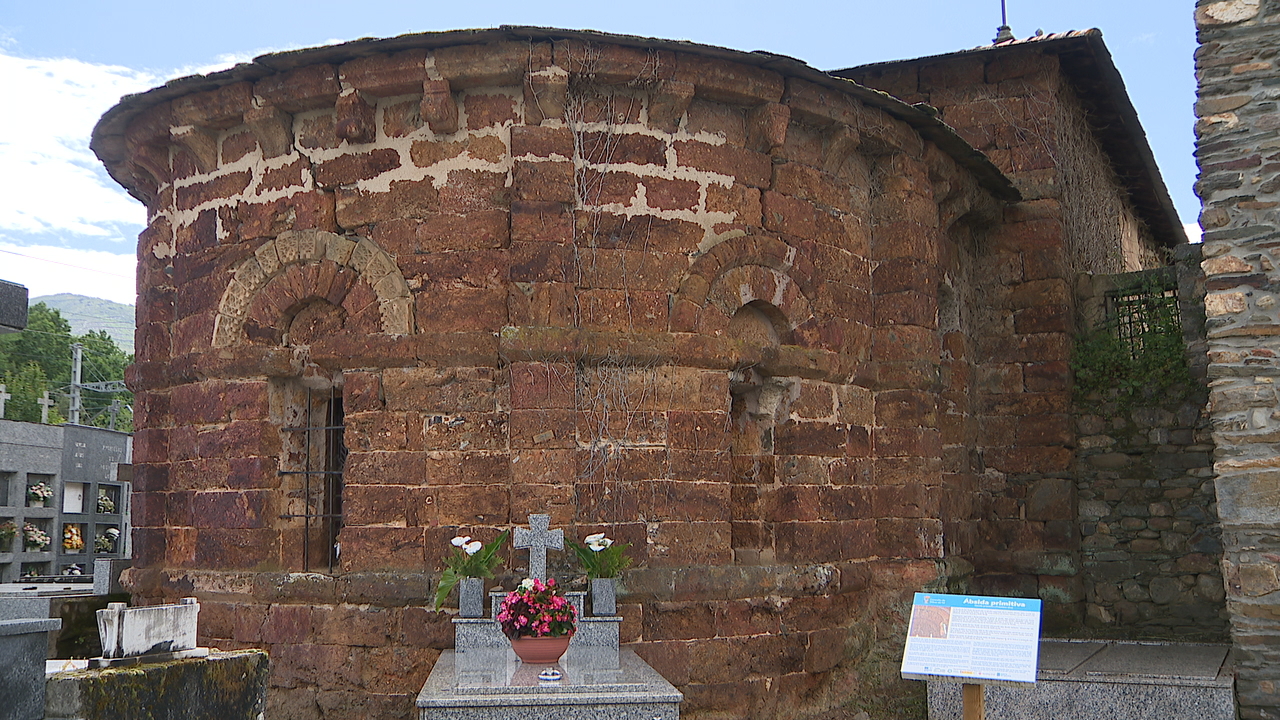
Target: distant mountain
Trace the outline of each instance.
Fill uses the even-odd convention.
[[[105,330],[125,353],[134,353],[135,307],[103,299],[64,293],[60,294],[31,298],[30,303],[44,302],[47,306],[59,310],[63,318],[69,322],[73,334],[81,335],[90,331]]]

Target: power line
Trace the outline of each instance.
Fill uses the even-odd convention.
[[[83,267],[59,261],[27,255],[9,250],[0,249],[1,252],[22,257],[29,259],[61,265],[76,269],[99,273],[116,277],[133,280],[135,278],[114,273],[103,270]]]

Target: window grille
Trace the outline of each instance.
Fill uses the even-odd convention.
[[[322,568],[332,574],[337,566],[339,553],[338,535],[342,525],[342,505],[343,475],[347,451],[344,440],[345,427],[343,405],[340,387],[318,392],[308,388],[305,395],[305,404],[300,414],[300,426],[285,428],[291,446],[299,452],[298,469],[280,471],[281,476],[294,476],[301,480],[300,490],[304,512],[281,515],[286,519],[301,519],[303,523],[303,571],[318,572]]]
[[[1136,359],[1148,349],[1149,339],[1155,336],[1181,336],[1181,325],[1176,288],[1154,283],[1149,285],[1115,291],[1108,294],[1108,320],[1116,337],[1129,353],[1131,359]]]

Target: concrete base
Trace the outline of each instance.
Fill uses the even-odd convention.
[[[212,652],[207,658],[181,660],[120,668],[92,669],[58,673],[47,679],[43,718],[47,720],[105,720],[121,718],[150,718],[154,720],[258,720],[265,711],[268,664],[267,654],[259,649],[230,652]]]
[[[559,720],[678,720],[683,695],[629,649],[572,647],[557,665],[523,665],[509,648],[443,652],[417,699],[420,720],[528,720],[553,717]],[[561,681],[541,682],[537,674],[550,666],[563,672]]]
[[[1037,684],[1017,686],[989,685],[985,688],[987,717],[1027,720],[1145,720],[1152,717],[1164,720],[1235,720],[1234,677],[1228,658],[1228,645],[1062,641],[1046,640],[1041,643]],[[959,720],[962,716],[961,683],[932,680],[928,684],[929,720]]]
[[[0,620],[0,672],[3,676],[0,686],[0,720],[37,720],[43,717],[44,697],[44,675],[49,633],[58,630],[62,623],[59,619]]]

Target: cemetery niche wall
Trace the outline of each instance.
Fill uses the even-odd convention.
[[[921,692],[895,677],[912,592],[1017,577],[1016,591],[1040,595],[1057,632],[1079,630],[1083,617],[1075,491],[1067,479],[1073,454],[1069,363],[1076,272],[1140,269],[1177,241],[1146,190],[1120,182],[1104,149],[1088,156],[1096,193],[1128,223],[1077,254],[1053,161],[1020,180],[1013,154],[981,153],[934,113],[781,56],[586,32],[509,28],[406,36],[272,55],[221,73],[183,80],[121,101],[95,128],[93,147],[114,177],[149,207],[149,226],[139,239],[138,355],[128,379],[135,394],[134,564],[122,581],[140,602],[199,597],[202,645],[267,648],[271,655],[270,717],[405,717],[439,653],[453,644],[452,614],[426,609],[450,538],[461,533],[485,541],[531,514],[546,514],[574,540],[599,530],[631,545],[636,564],[621,577],[619,639],[680,689],[686,716],[801,716],[847,702],[918,712]],[[940,87],[975,74],[1014,94],[1071,87],[1055,65],[1014,63],[998,48],[931,76]],[[1092,134],[1079,105],[1062,105],[1073,130]],[[522,558],[507,557],[506,588],[528,573]],[[572,582],[570,567],[553,557],[551,573]]]

